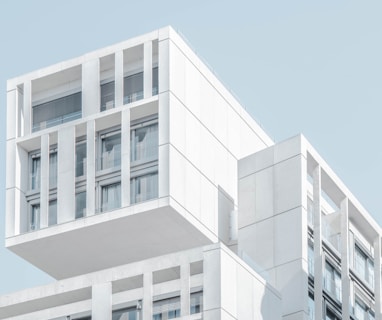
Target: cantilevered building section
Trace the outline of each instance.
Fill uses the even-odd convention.
[[[6,233],[6,246],[15,253],[55,278],[58,282],[0,297],[0,319],[32,319],[161,320],[177,318],[186,319],[381,319],[381,229],[302,136],[275,145],[269,137],[172,28],[168,27],[8,81],[7,130]]]

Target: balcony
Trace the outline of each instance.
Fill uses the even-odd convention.
[[[33,106],[32,110],[33,114],[33,120],[32,133],[47,128],[52,127],[81,118],[82,114],[82,92],[78,92],[73,94],[43,103]]]

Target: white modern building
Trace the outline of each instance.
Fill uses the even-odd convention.
[[[224,319],[376,319],[381,320],[381,227],[377,224],[304,138],[300,135],[276,145],[173,29],[167,27],[44,69],[9,80],[7,101],[6,247],[58,280],[50,285],[25,290],[0,297],[0,319],[72,320],[77,319],[109,320]]]

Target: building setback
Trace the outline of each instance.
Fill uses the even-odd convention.
[[[7,85],[6,247],[56,279],[53,284],[25,290],[0,297],[0,319],[73,320],[88,319],[99,320],[236,319],[292,320],[296,319],[381,319],[381,229],[304,137],[299,135],[276,145],[171,27],[167,27],[10,80]]]

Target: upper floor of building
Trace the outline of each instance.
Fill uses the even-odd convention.
[[[150,33],[8,81],[7,131],[6,224],[6,247],[58,279],[221,240],[234,249],[237,243],[231,233],[230,217],[237,207],[237,160],[274,143],[174,30],[168,27]],[[109,258],[96,259],[95,248],[108,252]],[[72,260],[71,267],[66,267],[64,261]]]

